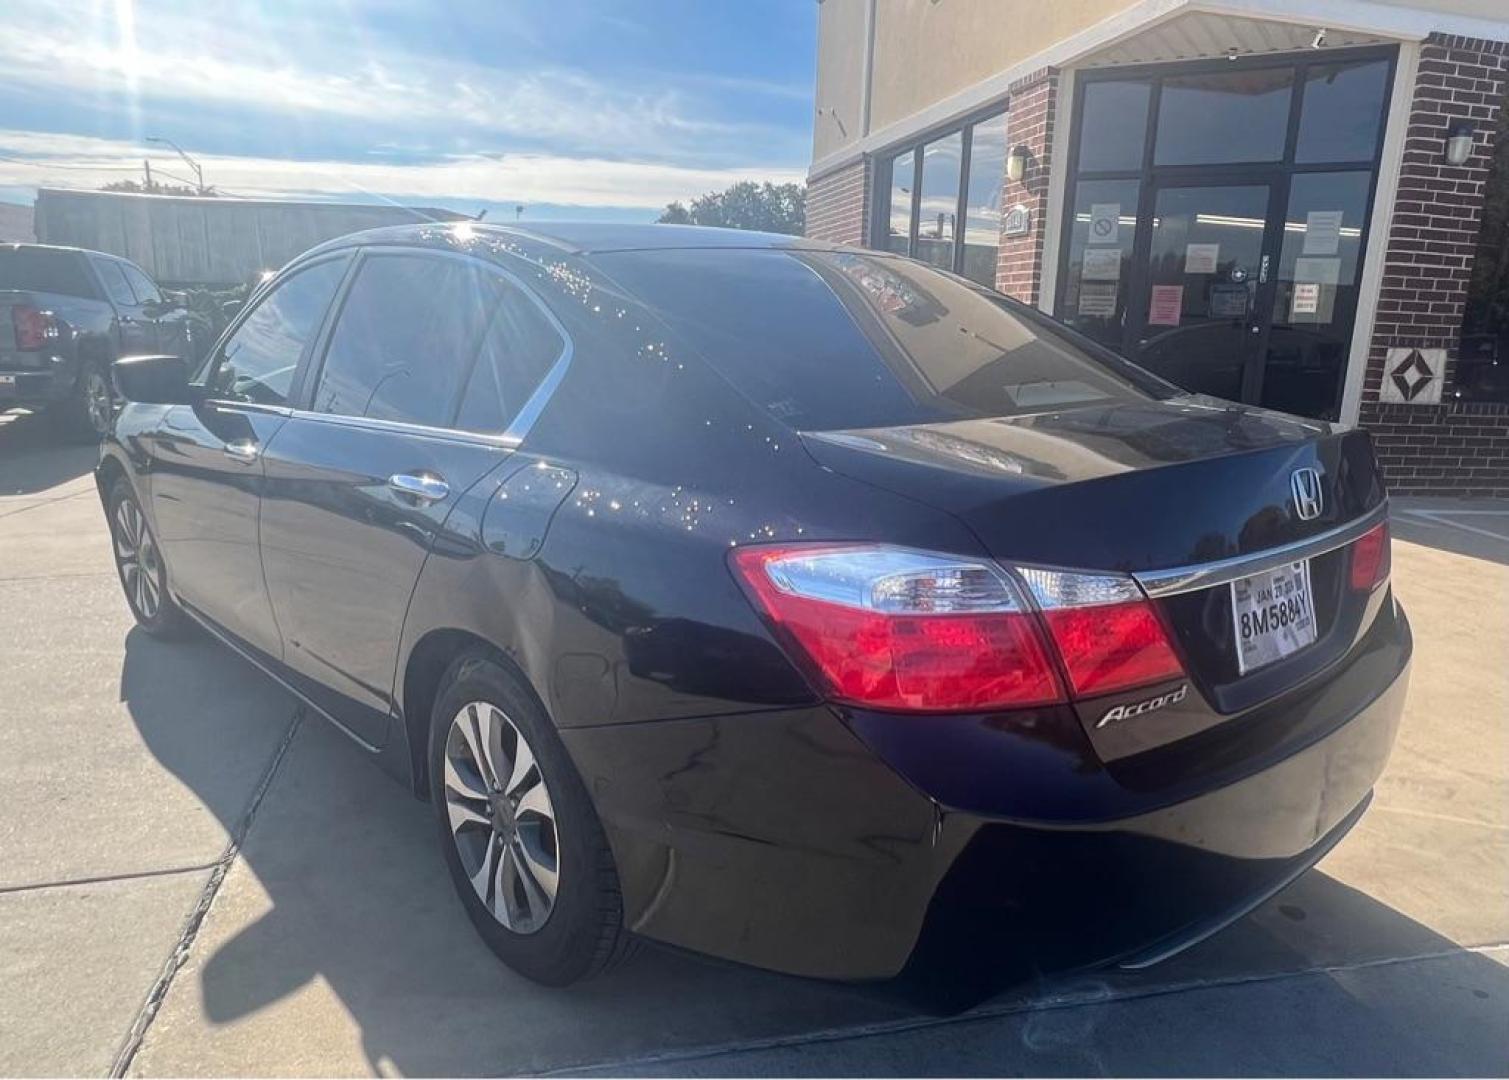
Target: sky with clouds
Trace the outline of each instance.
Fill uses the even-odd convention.
[[[814,0],[470,0],[64,0],[5,0],[0,7],[0,201],[30,202],[37,186],[96,187],[111,180],[141,176],[141,159],[150,156],[157,179],[192,180],[187,165],[147,136],[170,137],[200,162],[207,182],[228,195],[305,197],[431,205],[510,216],[520,203],[526,217],[649,220],[672,199],[687,199],[742,179],[800,181],[810,157],[816,11]]]

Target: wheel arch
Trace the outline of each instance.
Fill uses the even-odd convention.
[[[438,627],[426,631],[413,645],[400,669],[401,682],[399,690],[404,734],[413,793],[420,799],[428,800],[430,796],[427,758],[433,707],[446,671],[457,657],[469,651],[484,652],[515,678],[523,689],[538,698],[531,681],[505,649],[475,631],[456,627]]]

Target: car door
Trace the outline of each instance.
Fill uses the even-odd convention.
[[[93,254],[89,260],[114,310],[119,343],[119,354],[124,356],[157,352],[157,341],[154,321],[130,286],[120,260]]]
[[[518,342],[529,345],[523,385],[530,385],[565,353],[565,337],[546,311],[492,265],[464,256],[413,250],[372,249],[360,257],[327,336],[322,364],[312,368],[297,409],[264,454],[267,481],[260,530],[263,565],[289,668],[333,692],[329,701],[317,699],[336,720],[368,745],[381,745],[386,735],[398,646],[410,596],[437,532],[461,494],[509,456],[517,440],[506,427],[519,408]],[[500,381],[515,387],[505,401]]]
[[[349,263],[348,254],[303,266],[279,282],[242,316],[208,358],[195,379],[204,385],[206,399],[199,404],[168,407],[142,441],[150,455],[150,503],[173,590],[184,602],[257,651],[275,658],[281,654],[281,641],[267,596],[258,547],[259,504],[264,478],[262,451],[290,414],[289,401],[298,364],[309,351]]]
[[[153,348],[159,352],[182,356],[187,360],[192,359],[193,350],[186,310],[180,309],[167,311],[161,291],[148,275],[133,263],[121,261],[119,265],[150,324]]]

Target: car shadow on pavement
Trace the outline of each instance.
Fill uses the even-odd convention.
[[[738,1073],[740,1048],[830,1045],[858,1030],[878,1040],[932,1029],[945,1021],[920,1016],[885,995],[721,965],[647,946],[600,979],[569,989],[541,989],[497,963],[473,932],[445,874],[429,810],[388,779],[337,731],[311,715],[299,719],[229,871],[145,1042],[136,1067],[148,1073],[351,1072],[460,1075],[541,1072],[650,1062],[663,1073],[719,1053],[713,1073]],[[934,1038],[922,1059],[900,1051],[890,1056],[798,1061],[796,1071],[919,1074],[1175,1071],[1247,1073],[1461,1073],[1501,1070],[1509,1045],[1496,1025],[1467,1023],[1489,1004],[1500,1012],[1509,1000],[1509,970],[1314,870],[1265,908],[1204,945],[1156,969],[1051,978],[1007,988],[963,1020],[994,1025],[999,1037],[982,1060],[976,1039]],[[165,645],[134,629],[127,637],[121,693],[148,748],[236,834],[250,807],[225,795],[224,768],[197,721],[214,698],[173,692],[220,669],[228,693],[246,685],[247,664],[208,640]],[[1303,1015],[1251,1016],[1239,1005],[1217,1009],[1178,1030],[1148,1030],[1129,1038],[1123,1021],[1139,1003],[1183,989],[1195,994],[1294,977],[1300,972],[1321,984],[1269,997],[1305,1001]],[[1411,979],[1360,989],[1347,980],[1358,970],[1426,956],[1451,962],[1445,990]],[[1296,1024],[1314,1035],[1314,1046],[1297,1043]],[[269,725],[290,725],[287,712],[265,716]]]
[[[57,430],[45,414],[0,413],[0,496],[24,496],[46,491],[88,473],[100,459],[98,445],[70,440]]]

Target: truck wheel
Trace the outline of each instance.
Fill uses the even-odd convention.
[[[105,366],[95,361],[88,361],[82,368],[72,394],[59,405],[66,434],[81,441],[99,441],[109,432],[115,413],[115,395]]]

